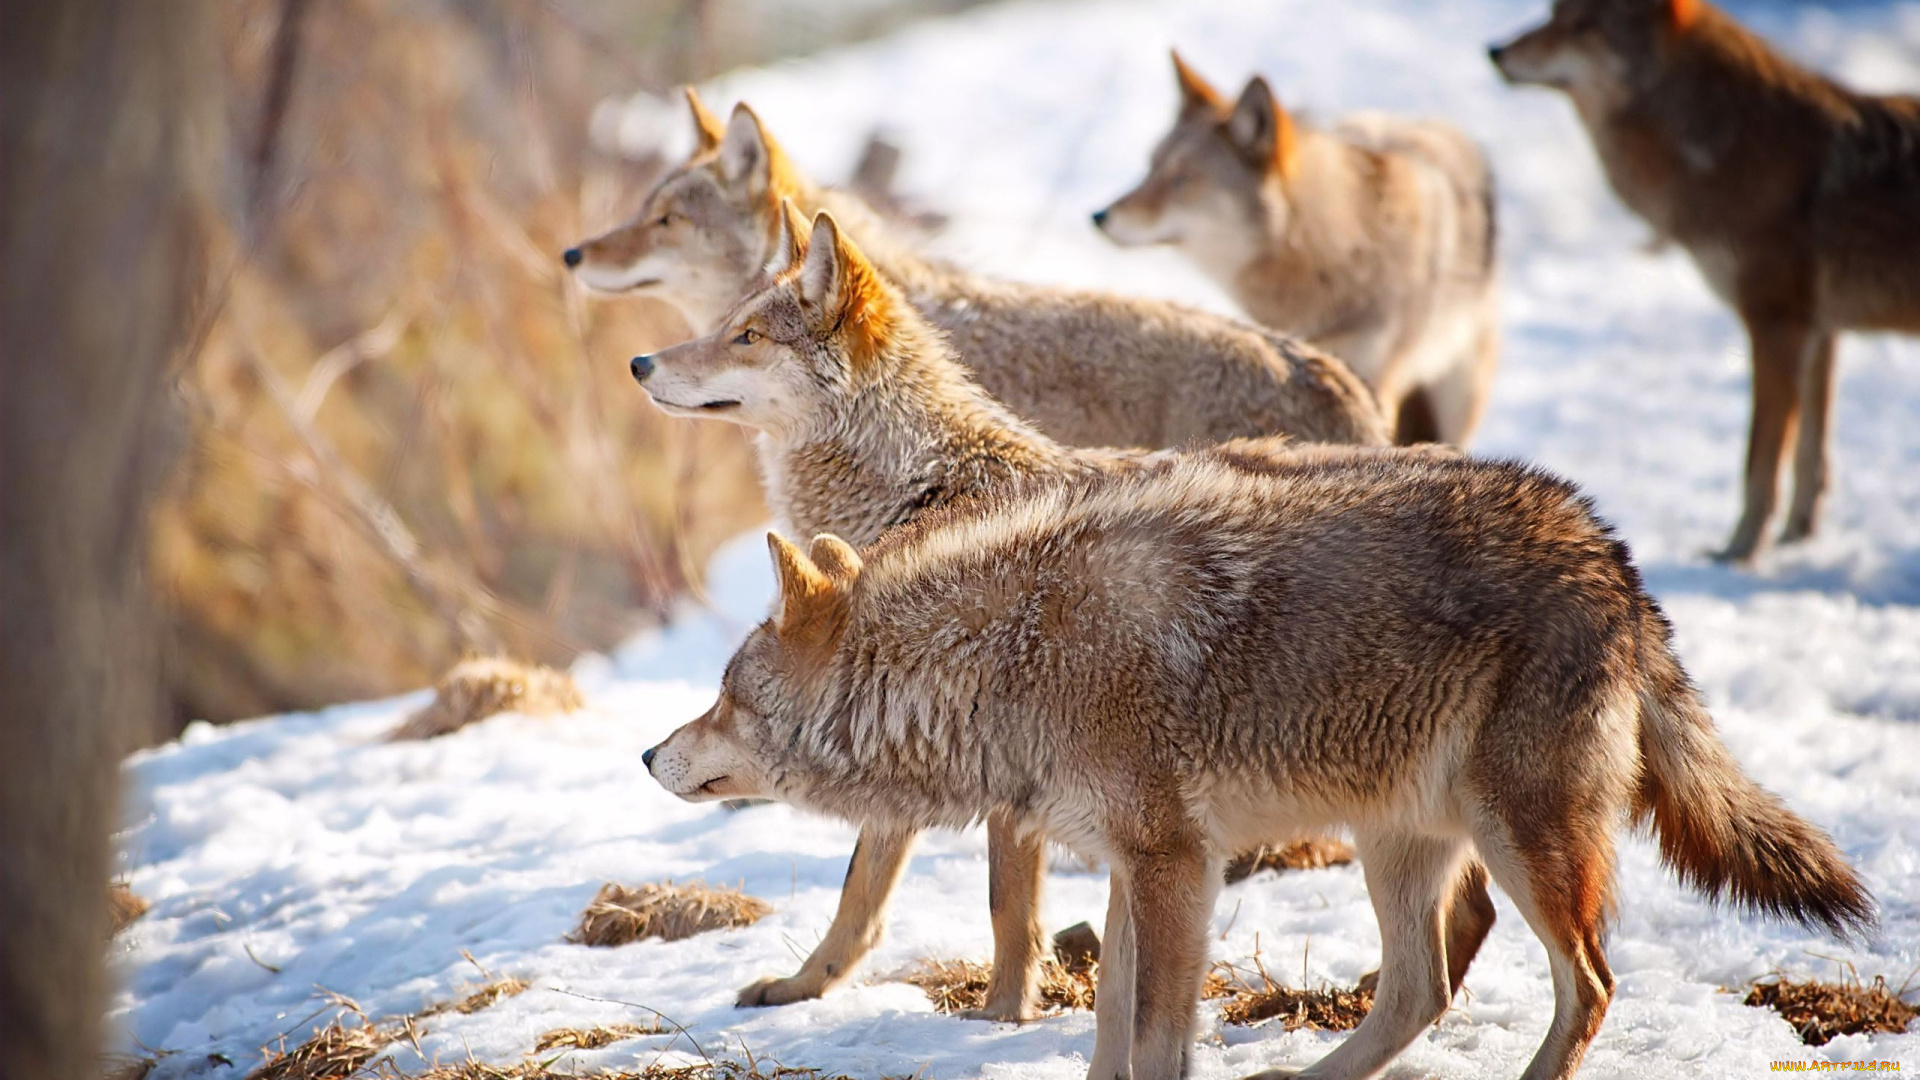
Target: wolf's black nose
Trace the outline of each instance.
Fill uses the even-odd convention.
[[[642,354],[633,358],[630,365],[630,369],[634,378],[639,381],[643,381],[650,375],[654,368],[654,359],[649,355]]]
[[[642,756],[643,766],[650,768],[656,753],[656,748],[649,748],[643,752]]]
[[[568,267],[575,267],[579,265],[583,258],[583,252],[578,248],[569,248],[563,254],[563,260]]]
[[[1504,47],[1496,44],[1488,47],[1487,51],[1489,58],[1493,63],[1498,64],[1504,51]]]
[[[1096,227],[1103,227],[1109,212],[1107,209],[1102,209],[1092,213],[1092,221]]]

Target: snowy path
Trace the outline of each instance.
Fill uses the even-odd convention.
[[[1772,971],[1831,977],[1840,961],[1898,984],[1920,964],[1920,437],[1920,342],[1853,338],[1842,349],[1836,485],[1826,538],[1745,575],[1701,558],[1731,527],[1746,411],[1745,349],[1736,326],[1681,256],[1641,254],[1645,229],[1610,198],[1565,102],[1499,86],[1481,50],[1536,18],[1543,2],[1237,4],[1233,2],[1006,5],[815,60],[730,77],[708,93],[715,105],[746,95],[801,163],[824,178],[840,176],[873,122],[887,125],[908,149],[904,185],[956,217],[949,253],[1007,275],[1155,292],[1225,306],[1172,255],[1112,250],[1085,225],[1085,214],[1134,182],[1173,105],[1168,44],[1229,88],[1258,67],[1288,103],[1330,113],[1369,106],[1449,116],[1490,146],[1502,178],[1508,326],[1504,365],[1478,452],[1529,458],[1578,479],[1626,534],[1679,628],[1681,651],[1744,766],[1838,838],[1883,903],[1884,933],[1860,950],[1712,910],[1669,881],[1643,841],[1624,851],[1622,915],[1610,947],[1621,990],[1582,1076],[1641,1077],[1654,1062],[1704,1077],[1751,1077],[1781,1058],[1920,1060],[1920,1033],[1802,1047],[1783,1021],[1724,992]],[[923,957],[989,956],[983,835],[930,836],[915,859],[867,982],[808,1004],[743,1013],[730,1008],[735,988],[759,975],[789,972],[829,923],[853,831],[772,806],[734,813],[672,801],[639,770],[638,752],[707,706],[721,662],[769,590],[757,535],[723,551],[714,577],[721,610],[579,669],[593,709],[558,721],[505,716],[435,743],[386,745],[378,739],[420,696],[190,733],[133,760],[123,868],[154,909],[115,943],[125,982],[113,1009],[125,1049],[168,1050],[155,1077],[242,1075],[277,1034],[305,1035],[318,986],[354,997],[374,1015],[414,1011],[475,981],[462,949],[490,968],[533,980],[535,989],[473,1015],[440,1017],[420,1044],[430,1059],[515,1062],[550,1028],[647,1017],[619,1000],[658,1008],[692,1030],[708,1053],[751,1051],[854,1076],[1079,1078],[1093,1038],[1090,1014],[1012,1028],[940,1017],[916,989],[887,980]],[[1241,961],[1259,947],[1277,978],[1349,984],[1378,957],[1378,940],[1357,868],[1261,877],[1226,890],[1216,915],[1216,958]],[[1516,1076],[1545,1030],[1551,1002],[1543,952],[1502,899],[1502,920],[1466,981],[1470,994],[1389,1075]],[[752,929],[603,951],[561,942],[599,883],[695,877],[742,885],[777,908]],[[1920,90],[1920,4],[1810,13],[1770,5],[1741,13],[1822,66],[1869,88]],[[1206,1023],[1194,1072],[1207,1080],[1313,1061],[1338,1037]],[[1104,879],[1063,860],[1047,886],[1047,926],[1101,917]],[[574,1068],[647,1064],[670,1041],[663,1035],[572,1055]]]

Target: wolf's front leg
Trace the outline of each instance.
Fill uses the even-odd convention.
[[[1014,1022],[1028,1021],[1038,1015],[1038,983],[1040,958],[1045,947],[1039,915],[1040,895],[1044,872],[1044,837],[1022,829],[1010,816],[997,811],[989,817],[989,901],[995,944],[995,955],[984,1007],[967,1013],[970,1018]]]
[[[1132,920],[1134,985],[1130,1062],[1132,1080],[1175,1080],[1187,1074],[1200,987],[1207,960],[1207,921],[1222,879],[1221,864],[1209,854],[1200,836],[1156,836],[1150,846],[1119,857],[1128,861],[1128,902]]]
[[[864,827],[852,856],[836,915],[826,936],[793,977],[761,979],[743,989],[736,1000],[740,1007],[779,1005],[818,997],[844,982],[882,937],[888,901],[905,867],[917,832]]]
[[[1124,868],[1117,864],[1111,868],[1109,903],[1097,975],[1095,1003],[1096,1021],[1095,1049],[1088,1073],[1088,1080],[1129,1080],[1129,1064],[1134,1017],[1135,953],[1132,917]]]

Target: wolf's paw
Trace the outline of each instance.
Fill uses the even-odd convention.
[[[1705,555],[1714,562],[1739,568],[1751,568],[1756,563],[1759,545],[1756,541],[1743,541],[1737,538],[1724,547],[1707,551]]]
[[[746,1008],[783,1005],[820,997],[825,988],[815,980],[796,975],[788,978],[765,978],[757,981],[744,988],[737,997],[736,1007]]]
[[[983,1008],[963,1010],[956,1015],[964,1019],[1017,1024],[1028,1022],[1038,1018],[1040,1014],[1039,1009],[1034,1004],[1025,1002],[1010,1004],[989,1004]]]
[[[1780,536],[1780,542],[1784,544],[1800,543],[1811,539],[1817,531],[1817,521],[1809,516],[1805,517],[1796,514],[1789,517]]]

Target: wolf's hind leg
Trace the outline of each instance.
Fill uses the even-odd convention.
[[[1383,958],[1373,1009],[1352,1036],[1299,1076],[1359,1080],[1377,1073],[1446,1011],[1451,997],[1443,927],[1443,910],[1455,889],[1465,845],[1461,840],[1421,836],[1360,834],[1355,839],[1382,936]]]
[[[736,1003],[742,1007],[777,1005],[815,998],[845,982],[881,938],[889,899],[905,867],[917,834],[911,830],[891,830],[869,827],[862,830],[850,863],[835,917],[824,940],[804,962],[800,971],[791,977],[762,979],[741,990]]]
[[[1481,325],[1452,366],[1416,391],[1425,397],[1435,431],[1434,439],[1463,449],[1480,424],[1497,367],[1500,338],[1497,303],[1490,300]]]
[[[1040,894],[1044,875],[1044,837],[1022,829],[1006,815],[997,812],[989,817],[989,898],[996,953],[983,1009],[968,1011],[969,1018],[1016,1022],[1026,1021],[1038,1015],[1039,963],[1045,944],[1039,917]]]
[[[1109,902],[1097,973],[1095,1002],[1096,1026],[1095,1048],[1088,1072],[1088,1080],[1130,1080],[1131,1035],[1134,1021],[1135,946],[1127,877],[1123,866],[1116,864],[1110,870]]]
[[[1115,856],[1128,864],[1128,908],[1131,914],[1133,943],[1133,1017],[1130,1062],[1131,1080],[1177,1080],[1187,1075],[1200,988],[1207,960],[1207,923],[1222,882],[1222,866],[1198,836],[1166,835]]]
[[[1570,820],[1534,830],[1557,838],[1555,843],[1525,846],[1480,843],[1491,872],[1546,947],[1555,991],[1555,1016],[1547,1034],[1521,1080],[1570,1080],[1599,1029],[1615,986],[1601,940],[1612,901],[1613,852],[1607,823]]]
[[[1450,996],[1458,993],[1468,969],[1496,920],[1496,911],[1488,890],[1488,873],[1485,866],[1476,859],[1469,859],[1461,869],[1455,882],[1445,910],[1445,941]]]

